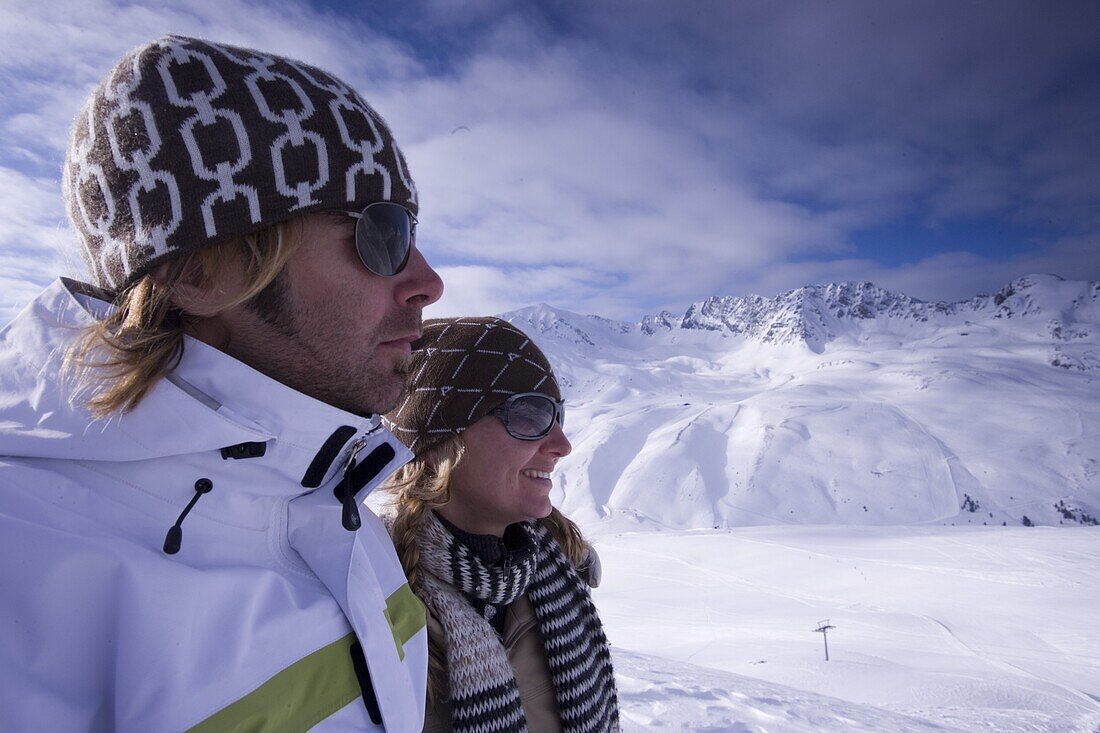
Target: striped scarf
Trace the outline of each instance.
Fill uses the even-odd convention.
[[[496,605],[507,604],[526,593],[538,621],[555,690],[564,733],[602,733],[619,730],[618,704],[608,644],[587,587],[550,533],[537,520],[520,524],[532,542],[532,551],[515,553],[512,559],[497,566],[487,566],[430,512],[419,534],[423,585],[427,603],[448,634],[447,661],[453,729],[457,733],[521,732],[528,730],[514,674],[499,636],[471,604],[472,599]]]

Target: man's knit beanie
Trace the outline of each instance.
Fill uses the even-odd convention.
[[[170,256],[270,226],[306,212],[333,208],[357,210],[374,201],[393,201],[417,213],[417,192],[404,159],[383,119],[349,86],[326,72],[292,59],[192,38],[167,36],[132,51],[120,61],[93,92],[75,122],[63,172],[63,187],[69,216],[81,240],[83,254],[95,285],[117,292]]]
[[[513,394],[528,392],[540,392],[556,400],[561,398],[557,381],[547,358],[528,336],[514,326],[498,317],[434,319],[423,322],[423,335],[413,346],[405,401],[385,417],[392,430],[418,456],[444,441],[459,434]]]

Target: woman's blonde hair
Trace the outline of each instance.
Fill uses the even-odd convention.
[[[450,477],[464,456],[465,446],[461,436],[456,436],[433,447],[398,470],[385,484],[384,489],[390,493],[390,505],[394,517],[390,530],[395,547],[410,586],[423,601],[430,602],[423,583],[418,536],[422,526],[428,519],[428,512],[443,506],[451,500]],[[557,509],[553,507],[549,516],[538,520],[549,532],[575,567],[580,567],[588,546],[577,526]],[[446,653],[436,640],[429,638],[429,662],[428,685],[429,702],[433,703],[444,695],[447,688]]]
[[[147,274],[116,294],[113,313],[82,330],[65,356],[65,372],[75,380],[75,394],[96,418],[134,409],[163,376],[176,367],[182,357],[184,332],[195,319],[213,316],[256,297],[276,279],[300,243],[300,216],[234,239],[182,254],[170,261],[165,277],[159,279]],[[182,283],[197,287],[213,296],[200,313],[187,313],[175,304]],[[226,274],[240,272],[240,283],[226,284]]]

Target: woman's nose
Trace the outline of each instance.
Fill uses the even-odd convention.
[[[559,457],[563,457],[569,454],[572,449],[571,443],[565,435],[560,425],[555,423],[551,431],[546,437],[539,449],[553,454]]]

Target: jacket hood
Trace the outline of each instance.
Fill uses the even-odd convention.
[[[130,412],[96,420],[79,402],[71,379],[62,376],[63,359],[78,330],[110,311],[111,305],[84,291],[81,283],[59,278],[0,332],[0,455],[12,457],[112,461],[136,461],[210,451],[249,442],[266,442],[275,438],[286,448],[295,448],[293,461],[303,476],[327,440],[332,450],[330,436],[343,435],[339,448],[358,432],[379,430],[380,417],[362,418],[321,402],[281,384],[203,342],[187,337],[180,366],[153,388],[143,401]]]

